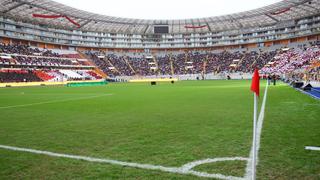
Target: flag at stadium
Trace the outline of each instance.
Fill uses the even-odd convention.
[[[251,91],[253,92],[258,96],[259,96],[260,90],[260,79],[258,69],[255,69],[252,80],[251,87]]]

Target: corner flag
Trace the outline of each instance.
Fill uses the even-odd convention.
[[[253,143],[252,148],[253,146],[252,167],[252,178],[250,179],[255,180],[256,178],[256,161],[257,157],[256,152],[256,148],[257,126],[258,103],[258,99],[260,91],[260,81],[258,69],[255,69],[252,79],[251,87],[251,91],[254,92],[254,106],[253,123]]]
[[[251,91],[254,92],[258,97],[259,95],[260,89],[260,85],[259,81],[260,79],[258,69],[255,69],[252,80],[251,87]]]

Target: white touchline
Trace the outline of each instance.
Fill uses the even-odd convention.
[[[263,123],[265,111],[265,108],[267,96],[268,84],[267,84],[265,88],[265,90],[263,100],[261,107],[260,112],[258,119],[257,125],[257,129],[256,150],[256,156],[257,160],[256,165],[257,165],[259,160],[258,155],[259,150],[260,146],[260,142],[261,134]],[[246,170],[245,179],[250,179],[252,175],[252,168],[251,170],[252,165],[253,151],[253,147],[251,147],[250,156],[247,162],[247,165]],[[253,142],[252,143],[253,145]]]
[[[307,150],[311,150],[320,151],[320,147],[310,146],[306,146],[305,149]]]
[[[57,153],[53,152],[39,150],[24,148],[16,147],[12,146],[0,145],[0,148],[3,149],[15,151],[28,152],[30,153],[46,155],[54,157],[59,157],[73,159],[88,161],[92,162],[105,163],[117,165],[130,167],[143,169],[154,170],[158,170],[160,171],[181,174],[187,174],[201,177],[212,178],[216,178],[226,180],[244,180],[244,178],[242,177],[228,176],[220,174],[215,174],[203,172],[196,171],[191,169],[199,165],[209,163],[223,161],[233,161],[237,160],[244,161],[248,161],[248,158],[240,157],[232,157],[218,158],[201,160],[188,163],[180,167],[167,167],[159,165],[143,164],[136,163],[132,162],[127,162],[109,159],[95,158],[93,157],[74,155]]]
[[[36,105],[48,104],[52,103],[63,102],[79,100],[95,98],[100,97],[114,95],[112,94],[105,94],[96,96],[83,97],[68,99],[56,100],[40,102],[36,103],[23,104],[19,105],[6,106],[0,107],[0,109],[7,109],[11,108],[24,107]]]

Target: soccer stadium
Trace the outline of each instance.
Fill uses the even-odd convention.
[[[111,1],[29,0],[0,0],[0,179],[137,179],[141,180],[170,179],[274,180],[320,180],[320,0],[272,0],[254,1],[238,0],[219,8],[217,4],[224,1],[208,1],[209,5],[202,4],[205,0],[193,1],[194,11],[183,7],[183,0],[176,6],[177,1],[126,1],[117,14],[98,12],[99,6],[114,8]],[[140,18],[133,15],[144,11],[135,9],[129,2],[136,4],[149,11]],[[156,9],[171,14],[169,18],[161,18]],[[191,18],[178,16],[186,10]],[[192,15],[196,10],[210,15]],[[201,10],[201,6],[217,10]],[[97,10],[87,10],[86,6],[91,6]],[[80,2],[84,2],[84,8],[79,7]],[[220,9],[223,14],[215,14]],[[173,13],[169,8],[176,9]],[[159,5],[165,5],[163,10]]]

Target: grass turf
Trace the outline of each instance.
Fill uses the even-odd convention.
[[[248,157],[251,145],[252,121],[252,95],[249,90],[250,81],[182,81],[174,84],[164,83],[154,86],[144,83],[133,84],[129,83],[110,84],[106,86],[88,87],[44,87],[10,88],[0,89],[0,107],[55,101],[51,103],[14,108],[0,109],[0,144],[71,154],[113,159],[124,161],[178,167],[189,162],[207,158],[240,156]],[[270,87],[267,101],[265,122],[262,134],[258,177],[262,179],[299,179],[303,178],[320,179],[320,156],[319,152],[304,151],[304,145],[319,145],[319,128],[320,106],[319,102],[286,86],[278,86]],[[195,179],[198,177],[124,167],[114,165],[93,163],[26,153],[9,151],[0,149],[0,179],[63,179],[78,178],[133,179]],[[244,175],[243,165],[237,161],[219,165],[198,166],[202,171],[218,173],[229,175]],[[233,173],[228,174],[228,169]]]

